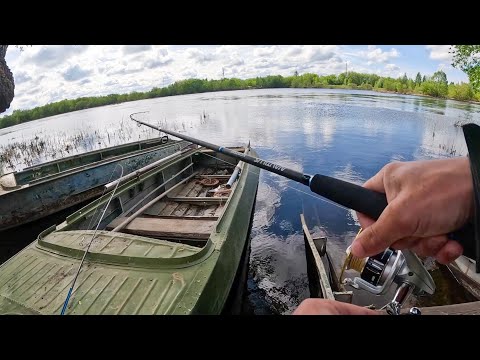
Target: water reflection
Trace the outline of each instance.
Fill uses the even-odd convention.
[[[188,95],[139,101],[80,111],[39,120],[0,130],[0,154],[9,146],[15,153],[12,168],[21,168],[31,162],[38,162],[113,145],[158,136],[158,131],[145,127],[138,127],[127,118],[132,112],[149,111],[147,121],[223,146],[251,143],[261,158],[309,175],[318,173],[361,184],[392,160],[403,161],[466,155],[466,149],[460,123],[471,122],[480,123],[480,105],[415,96],[371,92],[322,89],[265,89]],[[304,213],[310,227],[324,231],[329,237],[329,248],[337,262],[344,256],[344,251],[354,238],[359,226],[355,212],[319,198],[305,186],[262,170],[252,230],[252,245],[249,284],[251,302],[255,313],[290,313],[308,294],[303,239],[299,214]],[[35,157],[21,150],[21,143],[29,144],[33,141],[43,141],[49,144],[48,149]]]

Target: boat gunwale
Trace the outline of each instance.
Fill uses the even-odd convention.
[[[42,184],[59,179],[65,176],[75,174],[101,166],[107,165],[113,162],[117,162],[123,160],[127,160],[130,158],[155,151],[172,147],[187,142],[182,141],[172,142],[145,149],[139,150],[129,153],[111,157],[69,169],[67,169],[57,173],[51,174],[45,176],[31,181],[25,184],[17,185],[9,189],[4,187],[4,192],[12,192]],[[3,174],[0,179],[5,176],[13,174],[16,179],[17,172]]]
[[[225,215],[224,217],[225,212],[229,207],[230,203],[237,193],[240,193],[236,190],[238,185],[241,181],[246,182],[246,177],[251,169],[250,168],[245,172],[245,176],[241,176],[244,174],[245,165],[250,165],[243,162],[240,166],[241,170],[237,182],[236,180],[233,186],[232,185],[232,190],[226,201],[223,205],[223,209],[217,220],[215,226],[214,230],[211,234],[210,237],[215,233],[221,233],[225,226]],[[220,242],[215,242],[215,247],[220,248],[224,241]],[[251,149],[250,147],[245,147],[244,154],[250,153]],[[238,166],[238,161],[237,164]]]
[[[15,173],[19,174],[28,171],[35,170],[44,166],[48,166],[60,162],[67,161],[81,157],[92,155],[103,152],[115,150],[125,147],[138,145],[159,142],[159,144],[151,147],[156,147],[160,145],[170,145],[181,141],[177,141],[169,139],[167,142],[162,144],[161,141],[156,138],[151,139],[141,140],[138,141],[122,144],[117,145],[103,149],[92,150],[85,152],[54,160],[47,161],[40,164],[30,166],[23,169],[19,171],[14,171],[9,173]],[[146,150],[151,148],[147,148],[143,149],[139,149],[134,151],[141,151]],[[121,156],[126,154],[121,154]]]
[[[120,233],[113,233],[103,230],[97,232],[96,238],[101,235],[113,238],[123,238],[153,245],[166,246],[172,247],[172,253],[177,254],[179,248],[188,249],[194,253],[186,256],[176,257],[152,257],[102,253],[94,250],[89,250],[86,259],[90,262],[115,266],[125,266],[146,269],[175,269],[191,267],[204,262],[213,252],[215,247],[210,238],[202,248],[180,243],[172,242],[165,240],[157,240],[142,236],[132,234]],[[48,235],[53,236],[57,234],[60,236],[59,232],[51,232],[46,234],[42,233],[38,236],[37,242],[35,248],[64,257],[81,260],[86,250],[62,245],[46,241]],[[83,234],[92,235],[96,232],[93,230],[71,230],[66,233],[82,235]]]

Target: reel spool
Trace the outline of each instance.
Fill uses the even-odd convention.
[[[419,295],[426,293],[432,295],[435,291],[435,284],[431,276],[425,268],[419,258],[413,253],[408,250],[396,250],[388,248],[383,252],[363,259],[356,257],[351,253],[350,246],[346,250],[347,256],[340,277],[340,281],[355,288],[366,290],[375,295],[381,295],[387,293],[394,283],[398,286],[394,298],[385,306],[387,313],[394,315],[400,314],[401,307],[412,294]],[[360,277],[355,277],[353,280],[348,278],[343,281],[344,271],[350,269],[354,270],[360,274]]]

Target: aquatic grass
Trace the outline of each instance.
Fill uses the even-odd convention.
[[[115,128],[110,125],[106,126],[102,129],[94,129],[90,124],[76,130],[73,134],[65,131],[59,131],[53,132],[41,130],[34,134],[33,139],[24,139],[17,141],[13,141],[5,145],[0,145],[0,168],[3,168],[5,172],[16,171],[45,162],[91,151],[124,144],[129,142],[149,139],[157,137],[160,135],[158,131],[144,126],[139,127],[130,120],[122,119]],[[165,118],[157,122],[157,126],[167,129],[172,129],[176,131],[180,128],[185,132],[187,127],[186,123],[183,119],[179,125],[175,120],[169,121]],[[151,121],[148,116],[144,118],[147,121]],[[190,123],[190,128],[193,128],[193,123]]]

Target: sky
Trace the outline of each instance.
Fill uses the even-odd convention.
[[[95,96],[136,91],[147,91],[154,87],[163,87],[179,80],[190,78],[219,79],[224,76],[244,79],[259,76],[276,75],[291,76],[297,70],[299,74],[310,72],[325,75],[350,71],[373,73],[383,76],[399,77],[405,73],[413,79],[417,73],[431,75],[438,70],[445,71],[449,82],[467,82],[469,78],[462,72],[452,67],[448,45],[246,45],[113,45],[32,45],[21,49],[9,45],[6,56],[6,61],[15,77],[15,97],[5,115],[11,114],[14,110],[27,109],[57,101],[85,96]]]

